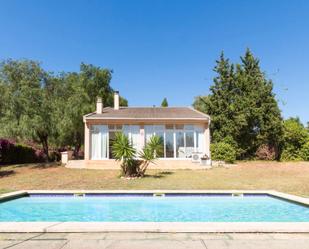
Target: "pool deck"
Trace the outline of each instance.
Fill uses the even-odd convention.
[[[98,248],[107,249],[156,249],[160,248],[173,249],[309,249],[309,234],[282,234],[274,233],[268,234],[226,233],[222,234],[180,233],[172,234],[174,233],[0,233],[0,248],[3,249],[57,249],[94,249]]]
[[[0,233],[76,233],[80,233],[84,232],[88,233],[107,232],[141,232],[172,233],[192,233],[196,232],[201,233],[309,233],[309,222],[0,222]],[[33,190],[26,190],[24,191],[19,191],[6,194],[0,196],[0,201],[17,197],[29,194],[38,194],[93,193],[104,194],[108,193],[116,194],[121,193],[128,194],[155,193],[159,194],[164,193],[203,194],[221,194],[225,193],[232,194],[267,194],[279,198],[298,203],[309,207],[309,200],[305,198],[270,190],[259,191],[233,190],[228,191],[224,190],[198,190],[194,191],[182,190],[142,190],[138,191],[116,190],[112,191],[88,190],[67,190],[61,191]]]

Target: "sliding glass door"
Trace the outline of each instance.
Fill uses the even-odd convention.
[[[174,132],[172,131],[166,131],[165,134],[165,157],[168,158],[174,158]]]
[[[162,140],[164,151],[160,157],[165,158],[192,158],[192,153],[197,152],[201,154],[205,154],[205,139],[203,127],[192,125],[175,125],[171,124],[169,125],[144,125],[144,137],[141,137],[140,129],[140,125],[92,125],[91,130],[91,159],[96,160],[111,158],[113,158],[112,151],[112,145],[115,138],[115,134],[118,132],[122,132],[127,135],[134,148],[139,152],[142,148],[143,144],[147,143],[153,135],[159,136]],[[144,139],[144,142],[141,140]]]
[[[179,124],[175,125],[171,124],[165,125],[144,125],[145,133],[145,143],[149,142],[151,136],[156,135],[162,138],[164,146],[164,155],[161,156],[164,158],[192,158],[192,153],[197,152],[201,154],[205,153],[204,150],[204,130],[202,127],[188,124],[188,125]]]
[[[106,125],[92,125],[91,130],[91,159],[94,160],[106,159],[107,157],[108,137],[108,130]]]

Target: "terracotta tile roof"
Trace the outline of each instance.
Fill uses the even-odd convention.
[[[111,107],[105,107],[102,114],[92,113],[88,114],[83,117],[86,119],[174,119],[178,120],[181,119],[185,120],[189,119],[198,120],[210,120],[209,116],[194,109],[189,107],[120,107],[119,111]]]

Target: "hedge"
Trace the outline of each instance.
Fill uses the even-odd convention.
[[[228,163],[233,163],[236,159],[236,151],[233,146],[227,143],[223,142],[219,142],[217,143],[211,144],[211,154],[212,160],[217,161],[224,161]]]
[[[305,143],[302,147],[300,151],[300,155],[303,160],[308,161],[309,161],[309,141]]]
[[[19,144],[15,144],[6,139],[0,139],[0,163],[3,164],[25,163],[30,163],[41,162],[45,161],[44,153],[42,151],[33,149],[33,148]]]

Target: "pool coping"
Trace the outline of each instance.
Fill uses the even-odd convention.
[[[165,232],[179,233],[181,232],[216,233],[268,233],[309,233],[309,222],[0,222],[0,233],[22,233],[37,232],[41,233],[50,232],[54,233],[67,232],[85,232],[89,233],[94,232]],[[0,195],[0,201],[3,201],[33,194],[98,194],[169,194],[234,194],[263,194],[267,195],[304,205],[309,207],[309,199],[272,190],[183,190],[23,190]]]

